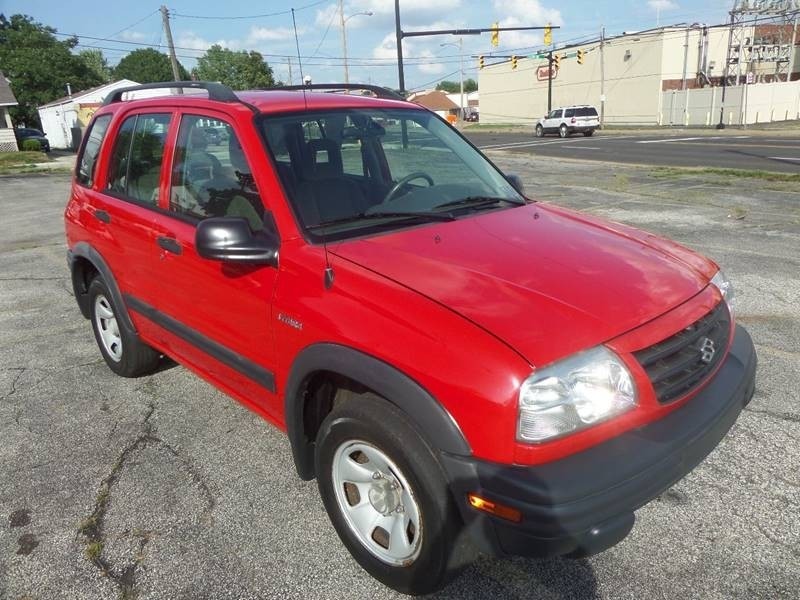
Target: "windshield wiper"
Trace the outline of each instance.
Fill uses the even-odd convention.
[[[522,200],[518,200],[504,197],[482,196],[471,196],[437,205],[433,207],[434,209],[445,208],[482,208],[496,205],[502,202],[505,202],[516,205],[523,205],[527,203]]]
[[[419,211],[377,211],[368,213],[364,212],[346,217],[326,221],[306,227],[309,229],[315,229],[323,227],[357,222],[362,220],[393,219],[403,218],[404,219],[420,219],[430,221],[451,221],[456,220],[454,216],[447,212],[436,212],[438,213]]]

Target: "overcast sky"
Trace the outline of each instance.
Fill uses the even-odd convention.
[[[288,82],[287,56],[292,56],[294,84],[300,81],[291,10],[294,6],[303,71],[318,82],[343,81],[343,53],[338,4],[335,0],[271,0],[259,2],[230,0],[173,0],[167,4],[173,16],[172,31],[180,62],[189,69],[208,46],[216,42],[231,49],[258,50],[273,67],[278,78]],[[616,2],[533,0],[401,0],[402,28],[407,31],[461,27],[490,27],[495,20],[502,26],[540,26],[551,23],[562,27],[554,33],[554,44],[566,43],[598,35],[603,24],[610,35],[662,25],[686,22],[723,23],[733,0],[620,0]],[[80,35],[81,47],[101,47],[112,66],[131,49],[164,43],[159,3],[83,0],[69,10],[59,0],[0,0],[0,11],[7,15],[23,12],[63,33]],[[350,80],[397,87],[396,55],[393,0],[345,0]],[[451,35],[421,38],[408,38],[403,41],[407,88],[433,87],[439,79],[458,80],[458,48],[452,45],[459,39]],[[475,54],[524,54],[541,45],[542,32],[503,32],[497,49],[491,47],[489,34],[463,37],[466,77],[477,78]]]

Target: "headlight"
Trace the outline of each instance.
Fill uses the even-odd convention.
[[[603,345],[568,358],[538,371],[525,380],[520,389],[517,441],[531,443],[544,442],[585,428],[625,412],[637,404],[637,396],[633,379],[621,359]]]
[[[734,291],[732,283],[727,279],[722,271],[718,271],[712,278],[710,283],[716,286],[718,290],[719,290],[729,309],[731,316],[734,316],[735,300]]]

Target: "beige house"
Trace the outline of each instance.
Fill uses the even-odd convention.
[[[727,54],[729,31],[727,26],[705,27],[695,25],[684,28],[665,28],[607,38],[602,46],[599,41],[559,49],[554,52],[561,56],[559,68],[553,70],[552,89],[552,107],[589,104],[603,110],[605,124],[655,125],[677,122],[685,125],[686,115],[690,113],[697,119],[689,124],[705,125],[720,109],[721,91],[707,89],[720,86]],[[548,104],[548,58],[519,57],[516,70],[508,59],[494,64],[490,56],[485,56],[486,68],[479,70],[479,86],[481,97],[481,123],[533,123],[546,113]],[[776,63],[751,63],[749,81],[753,84],[771,84]],[[705,107],[694,112],[690,110],[693,97],[704,97]],[[751,28],[748,39],[759,40],[764,34]],[[777,111],[793,118],[791,106]],[[798,61],[794,60],[793,79],[797,79]],[[583,51],[583,64],[578,64],[577,52]],[[706,88],[704,95],[695,93],[700,88]],[[742,71],[741,82],[745,82],[747,75]]]
[[[12,152],[18,150],[17,142],[14,134],[13,125],[8,111],[9,107],[14,106],[18,104],[7,80],[2,72],[0,72],[0,152]]]
[[[457,103],[451,100],[444,91],[436,90],[429,90],[409,95],[408,100],[416,103],[434,112],[443,118],[447,118],[448,115],[457,116],[459,111],[459,107]]]

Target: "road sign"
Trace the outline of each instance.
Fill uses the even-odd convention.
[[[546,66],[542,66],[537,69],[537,81],[547,81],[550,77],[550,67]],[[552,79],[556,79],[558,71],[557,67],[552,69]]]

